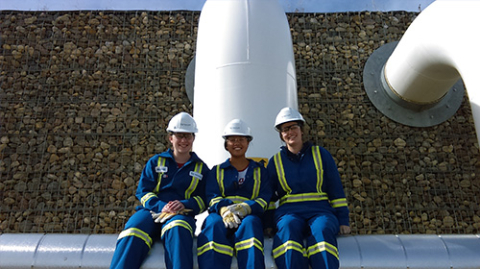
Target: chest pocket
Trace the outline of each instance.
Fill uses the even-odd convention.
[[[217,182],[220,190],[221,196],[231,200],[235,203],[243,202],[243,201],[256,199],[255,198],[259,195],[261,180],[261,168],[259,167],[255,167],[253,173],[254,185],[253,185],[251,197],[247,198],[248,197],[236,196],[225,196],[224,177],[224,169],[220,168],[220,166],[217,166],[217,170],[216,172],[217,178]]]
[[[312,152],[313,160],[315,167],[317,180],[316,183],[316,193],[308,193],[292,194],[292,188],[288,185],[284,170],[283,163],[281,157],[280,152],[274,155],[274,162],[279,182],[283,190],[287,194],[280,199],[280,204],[294,202],[325,200],[328,199],[326,194],[322,192],[323,178],[323,166],[319,146],[312,146]]]
[[[190,198],[192,194],[195,190],[198,185],[199,182],[202,178],[203,163],[200,162],[195,164],[194,172],[192,170],[191,175],[192,179],[188,188],[186,189],[185,194],[185,198],[188,199]],[[159,191],[161,186],[163,175],[168,171],[165,166],[166,162],[165,158],[160,157],[158,160],[157,165],[160,168],[158,172],[157,184],[155,188],[154,192],[158,194]]]

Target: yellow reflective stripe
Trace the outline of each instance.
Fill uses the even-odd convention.
[[[277,208],[277,202],[270,202],[268,206],[268,209],[266,210],[273,210]]]
[[[292,191],[290,187],[288,186],[285,175],[282,161],[281,160],[281,154],[280,152],[274,155],[274,161],[278,178],[283,190],[288,194]]]
[[[240,203],[248,200],[250,199],[240,196],[229,196],[225,197],[225,199],[229,199],[230,200],[234,203]]]
[[[252,238],[242,241],[238,242],[235,244],[235,248],[237,252],[241,250],[249,249],[250,248],[254,247],[258,248],[263,254],[263,245],[257,238],[253,237]]]
[[[291,250],[300,252],[303,256],[306,256],[306,251],[300,243],[290,240],[279,246],[272,251],[272,254],[274,258],[275,259],[282,255],[283,255],[287,252],[285,251]]]
[[[158,196],[154,193],[150,192],[146,194],[140,199],[140,201],[145,208],[146,206],[146,202],[150,199],[154,197],[156,197]]]
[[[193,198],[195,199],[199,207],[201,213],[202,212],[206,209],[206,208],[205,204],[202,198],[198,196],[194,196]]]
[[[334,256],[338,259],[339,259],[338,250],[335,246],[327,242],[320,242],[316,244],[309,247],[308,246],[307,253],[308,259],[311,256],[321,252],[326,251]]]
[[[212,206],[217,203],[224,198],[222,197],[217,197],[215,198],[214,198],[210,201],[209,206]]]
[[[161,236],[162,238],[164,234],[164,233],[170,229],[178,226],[186,229],[189,230],[193,238],[193,230],[189,223],[183,220],[175,220],[173,221],[172,221],[162,227]]]
[[[150,249],[153,241],[151,237],[148,234],[141,230],[136,228],[128,228],[130,229],[123,230],[119,235],[117,239],[118,240],[129,236],[133,236],[138,238],[144,241]]]
[[[233,248],[227,245],[220,244],[212,241],[210,241],[202,246],[197,248],[197,255],[199,256],[210,250],[233,257]]]
[[[256,198],[258,199],[253,200],[260,205],[264,210],[267,208],[267,203],[264,199],[260,198]]]
[[[258,197],[260,191],[261,179],[261,171],[260,167],[256,167],[253,172],[254,184],[252,192],[251,200],[252,200],[257,197]]]
[[[223,181],[224,179],[224,170],[219,168],[221,167],[219,166],[217,166],[217,181],[222,198],[223,197],[225,196],[224,189]]]
[[[192,179],[190,186],[186,189],[185,194],[185,198],[188,199],[189,199],[191,195],[195,190],[198,185],[198,184],[201,179],[197,177],[193,176]],[[194,170],[195,173],[201,174],[201,172],[203,167],[203,163],[196,163]]]
[[[290,194],[285,196],[280,199],[280,205],[282,205],[285,203],[303,202],[312,201],[317,201],[328,200],[328,198],[327,194],[323,193],[305,193],[301,194]]]
[[[337,199],[330,201],[330,203],[333,209],[334,208],[344,207],[348,206],[347,199],[345,198],[339,198],[341,199]]]
[[[163,172],[158,174],[157,183],[157,185],[154,190],[154,193],[158,193],[160,189],[161,181],[162,178],[164,174]],[[160,167],[165,166],[166,160],[165,158],[159,157],[158,161],[157,162],[157,167]]]
[[[323,166],[320,151],[318,146],[313,146],[312,149],[312,153],[316,169],[317,177],[317,192],[321,193],[322,192],[323,178]]]

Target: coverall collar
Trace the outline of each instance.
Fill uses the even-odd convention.
[[[159,154],[161,158],[162,157],[167,158],[174,160],[175,160],[173,154],[173,150],[169,148],[168,150]],[[202,161],[197,155],[195,152],[190,152],[190,158],[187,162],[186,164],[192,162],[202,162]]]
[[[290,160],[295,161],[300,161],[303,156],[304,156],[305,152],[313,146],[314,145],[310,142],[308,141],[304,143],[302,148],[300,152],[297,154],[295,154],[288,150],[289,149],[285,146],[282,146],[281,149],[287,156]]]

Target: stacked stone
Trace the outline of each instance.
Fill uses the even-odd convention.
[[[194,56],[199,12],[9,12],[3,11],[0,16],[0,232],[119,233],[138,202],[135,196],[136,185],[143,166],[150,156],[167,148],[165,129],[169,119],[180,111],[192,112],[192,107],[186,95],[184,82],[187,66]],[[393,122],[381,114],[369,101],[362,84],[363,67],[370,54],[384,43],[398,41],[417,14],[404,12],[382,13],[361,12],[330,14],[288,14],[293,41],[297,72],[299,107],[307,122],[306,133],[309,139],[327,148],[336,160],[350,205],[352,226],[354,234],[447,233],[480,233],[478,146],[468,99],[450,120],[437,126],[426,128],[412,128]]]

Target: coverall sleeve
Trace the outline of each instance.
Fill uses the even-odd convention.
[[[278,180],[278,176],[276,172],[276,168],[275,167],[273,158],[271,158],[268,163],[267,168],[267,174],[269,178],[268,185],[269,183],[271,191],[270,196],[271,196],[268,207],[263,216],[263,219],[264,229],[269,229],[274,230],[275,228],[274,215],[276,208],[275,202],[280,198],[277,196]]]
[[[194,211],[190,214],[192,215],[196,215],[201,213],[206,210],[205,197],[205,189],[206,181],[210,172],[206,164],[203,164],[201,173],[203,177],[199,180],[196,188],[189,199],[182,200],[179,202],[182,202],[187,209],[191,209]],[[192,181],[194,180],[192,177]]]
[[[267,169],[263,165],[259,166],[261,171],[260,176],[260,188],[259,192],[258,197],[251,200],[245,202],[251,207],[252,213],[258,216],[262,216],[267,209],[272,195],[272,189],[269,180]]]
[[[347,202],[340,176],[337,167],[333,158],[329,152],[325,149],[321,147],[321,152],[323,165],[324,169],[324,181],[326,184],[326,191],[328,195],[330,203],[338,220],[340,225],[344,225],[349,226],[349,211]]]
[[[166,205],[166,202],[161,201],[158,197],[154,191],[156,187],[159,174],[154,170],[157,165],[158,157],[152,157],[147,163],[144,168],[140,177],[139,184],[137,188],[136,195],[137,198],[145,209],[156,212],[161,212],[162,208]]]

